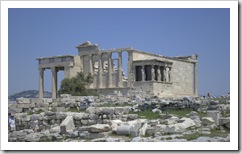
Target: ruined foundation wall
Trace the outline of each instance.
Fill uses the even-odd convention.
[[[100,94],[106,95],[115,94],[116,92],[119,93],[119,92],[123,94],[121,95],[127,95],[128,92],[130,88],[107,88],[103,89],[97,89],[97,92]]]
[[[160,83],[154,82],[153,85],[154,88],[153,89],[154,95],[158,96],[169,97],[174,95],[173,88],[172,86],[174,86],[170,83]]]
[[[146,82],[148,81],[144,82],[134,82],[133,85],[132,90],[139,92],[145,91],[146,93],[147,94],[152,95],[153,93],[154,88],[153,83],[152,81]]]

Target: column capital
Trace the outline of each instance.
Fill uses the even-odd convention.
[[[92,60],[93,56],[93,54],[88,54],[87,56],[86,54],[87,58],[88,58]]]
[[[111,55],[112,57],[112,52],[108,52],[108,54],[107,52],[108,58],[112,58]]]
[[[45,71],[45,68],[38,68],[39,71]]]
[[[56,71],[56,68],[55,67],[51,67],[51,71]]]

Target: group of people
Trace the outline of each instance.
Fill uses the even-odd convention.
[[[213,96],[209,93],[207,93],[207,98],[211,98]],[[227,97],[230,97],[230,92],[228,92]],[[205,100],[206,96],[205,95],[201,97],[203,97]]]

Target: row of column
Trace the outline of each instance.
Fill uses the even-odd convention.
[[[113,70],[112,55],[111,51],[110,53],[106,53],[104,54],[108,54],[108,88],[110,88],[114,87],[112,76]],[[103,68],[102,53],[99,53],[98,56],[98,88],[103,88],[103,81],[102,77],[103,73]],[[123,87],[122,74],[122,52],[118,52],[118,87]],[[90,70],[89,71],[92,75],[94,74],[93,63],[93,54],[90,54],[89,57],[89,66]]]
[[[54,100],[57,96],[57,74],[58,70],[54,67],[52,69],[51,67],[52,77],[52,98],[54,98]],[[44,96],[44,70],[45,70],[44,68],[40,68],[39,71],[39,98],[43,98]]]
[[[153,81],[157,80],[155,81],[163,81],[170,82],[170,74],[171,68],[169,67],[164,67],[166,68],[162,70],[159,68],[162,68],[158,65],[148,65],[151,66],[151,74],[146,74],[145,71],[145,66],[148,66],[146,65],[141,65],[141,69],[142,79],[141,81],[145,81],[146,76],[150,75],[151,76],[151,80]],[[158,66],[157,72],[155,72],[155,66]],[[136,76],[138,75],[137,73]],[[136,78],[137,80],[137,77]]]
[[[112,76],[113,71],[112,54],[111,52],[106,54],[108,54],[108,88],[110,88],[114,87]],[[52,98],[56,98],[57,96],[57,73],[58,71],[56,67],[52,67],[51,69],[52,75]],[[39,98],[43,98],[44,96],[44,72],[45,68],[39,68]],[[102,76],[103,74],[103,68],[102,53],[99,54],[98,64],[99,62],[98,73],[98,88],[103,88]],[[122,76],[122,52],[118,52],[118,87],[123,87]],[[89,66],[90,70],[89,70],[92,75],[94,74],[93,67],[93,55],[89,55]]]

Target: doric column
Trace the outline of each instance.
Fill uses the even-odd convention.
[[[44,69],[43,68],[39,68],[39,98],[43,98],[44,94]]]
[[[95,74],[93,72],[93,55],[91,53],[89,56],[89,70],[90,68],[89,72],[91,73],[91,75]],[[85,68],[85,65],[84,66]]]
[[[158,66],[157,73],[157,81],[161,81],[161,75],[160,66]]]
[[[197,84],[198,86],[197,81],[197,63],[194,63],[194,95],[197,96],[198,96],[198,87]]]
[[[112,53],[108,53],[108,88],[112,88],[113,87],[112,76],[113,70],[112,57]]]
[[[57,80],[57,74],[56,69],[54,66],[52,69],[51,67],[52,75],[52,98],[55,99],[57,95],[57,92],[56,94],[57,90],[56,86]]]
[[[143,68],[141,68],[142,80],[140,81],[145,81],[145,72],[144,65],[140,66]]]
[[[99,80],[98,84],[98,88],[102,88],[102,77],[103,71],[102,58],[102,54],[99,54],[98,67],[98,74],[99,78],[98,82]]]
[[[152,66],[151,71],[151,75],[152,81],[155,81],[155,72],[154,65],[150,65]]]
[[[118,52],[118,87],[122,87],[123,86],[122,77],[122,51],[120,52]]]

